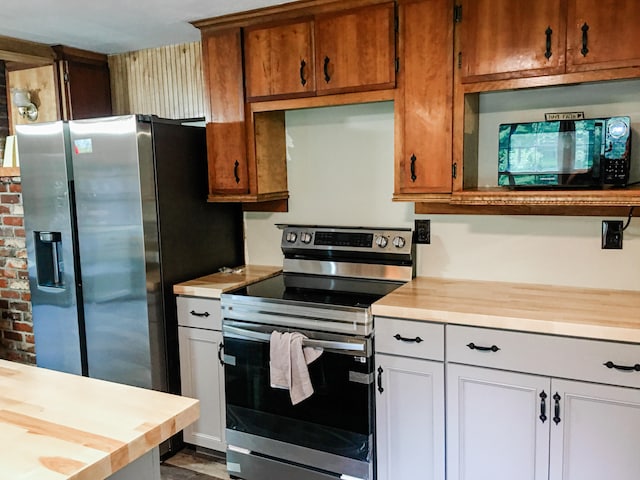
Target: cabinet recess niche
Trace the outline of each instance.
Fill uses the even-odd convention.
[[[379,0],[350,0],[346,1],[305,0],[278,6],[195,22],[202,35],[204,73],[209,102],[207,141],[209,169],[209,202],[244,202],[244,209],[280,211],[287,209],[286,146],[284,116],[285,110],[393,100],[396,83],[395,16],[395,2]]]
[[[515,214],[626,216],[632,206],[640,205],[640,186],[634,185],[617,189],[583,189],[519,190],[497,186],[497,153],[493,152],[488,156],[482,145],[488,139],[497,145],[497,134],[492,127],[487,130],[486,118],[492,113],[484,107],[486,96],[508,94],[513,95],[511,103],[515,112],[522,113],[507,119],[504,123],[544,120],[544,113],[583,111],[587,117],[619,115],[631,115],[634,137],[638,135],[639,118],[622,103],[607,109],[611,97],[616,97],[627,80],[640,78],[640,34],[634,26],[640,15],[640,2],[624,2],[615,6],[589,0],[542,0],[532,9],[522,8],[522,3],[505,0],[457,0],[455,8],[453,101],[452,184],[451,194],[435,192],[426,188],[414,191],[410,199],[416,202],[416,213]],[[574,93],[590,87],[609,91],[599,98],[588,98],[580,102],[571,101]],[[554,95],[555,87],[566,87],[566,96],[555,104],[546,100]],[[483,172],[487,167],[496,178],[487,181]],[[539,101],[526,107],[530,95],[536,95]]]

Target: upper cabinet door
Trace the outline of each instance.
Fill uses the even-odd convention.
[[[210,194],[249,193],[248,164],[246,152],[244,100],[241,40],[241,33],[239,27],[223,31],[202,31],[202,41],[205,83],[208,87],[209,107],[207,129],[207,147]]]
[[[640,65],[640,30],[637,25],[640,18],[640,2],[636,1],[612,2],[605,2],[593,0],[569,0],[568,5],[567,52],[567,71],[572,72],[634,66]]]
[[[315,91],[314,58],[313,51],[313,21],[309,20],[275,26],[250,28],[244,31],[245,74],[247,100],[253,101],[265,98],[290,97],[299,97],[313,95]]]
[[[397,131],[396,146],[395,194],[424,193],[450,193],[452,189],[452,118],[453,72],[453,4],[447,0],[400,0],[398,4],[400,68],[398,74],[398,88],[395,105],[395,118]]]
[[[390,2],[362,8],[345,13],[328,14],[315,17],[317,94],[330,94],[345,91],[360,91],[395,87],[395,48],[394,3]]]
[[[515,78],[564,73],[565,63],[565,34],[566,20],[564,2],[556,0],[538,0],[533,4],[524,1],[504,0],[468,0],[462,2],[461,21],[459,25],[460,45],[460,63],[462,82],[469,82]]]

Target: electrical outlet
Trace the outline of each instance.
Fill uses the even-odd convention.
[[[601,249],[622,249],[623,237],[623,221],[604,220],[602,223],[602,242]]]
[[[430,220],[421,220],[415,219],[415,239],[414,244],[430,244]]]

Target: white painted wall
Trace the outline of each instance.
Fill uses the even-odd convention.
[[[286,114],[288,149],[289,213],[245,213],[246,263],[266,265],[281,265],[280,233],[275,224],[309,224],[412,227],[414,218],[431,218],[432,244],[417,246],[418,275],[452,278],[478,279],[640,290],[640,218],[633,219],[624,236],[624,250],[601,250],[600,244],[601,217],[583,217],[414,215],[412,203],[392,202],[393,182],[393,104],[385,103],[291,111]],[[495,110],[502,109],[513,115],[513,108],[523,108],[512,92],[512,97],[484,98],[481,126],[495,121]],[[571,106],[580,104],[566,100],[571,91],[559,95],[564,104],[560,111],[575,111]],[[627,102],[632,102],[627,89],[640,93],[638,84],[619,88]],[[482,135],[488,146],[493,142],[491,129]],[[490,161],[482,158],[486,150],[481,142],[481,164]],[[640,113],[640,107],[636,104],[629,107]]]

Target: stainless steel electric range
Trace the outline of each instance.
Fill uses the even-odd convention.
[[[415,275],[414,252],[411,229],[355,228],[289,225],[282,227],[283,273],[222,296],[227,436],[227,466],[231,477],[249,480],[281,479],[286,480],[374,479],[374,387],[372,303],[411,279]],[[306,336],[305,345],[323,349],[323,354],[308,367],[314,391],[313,396],[293,406],[287,390],[271,388],[269,373],[270,337],[273,330],[299,332]]]

